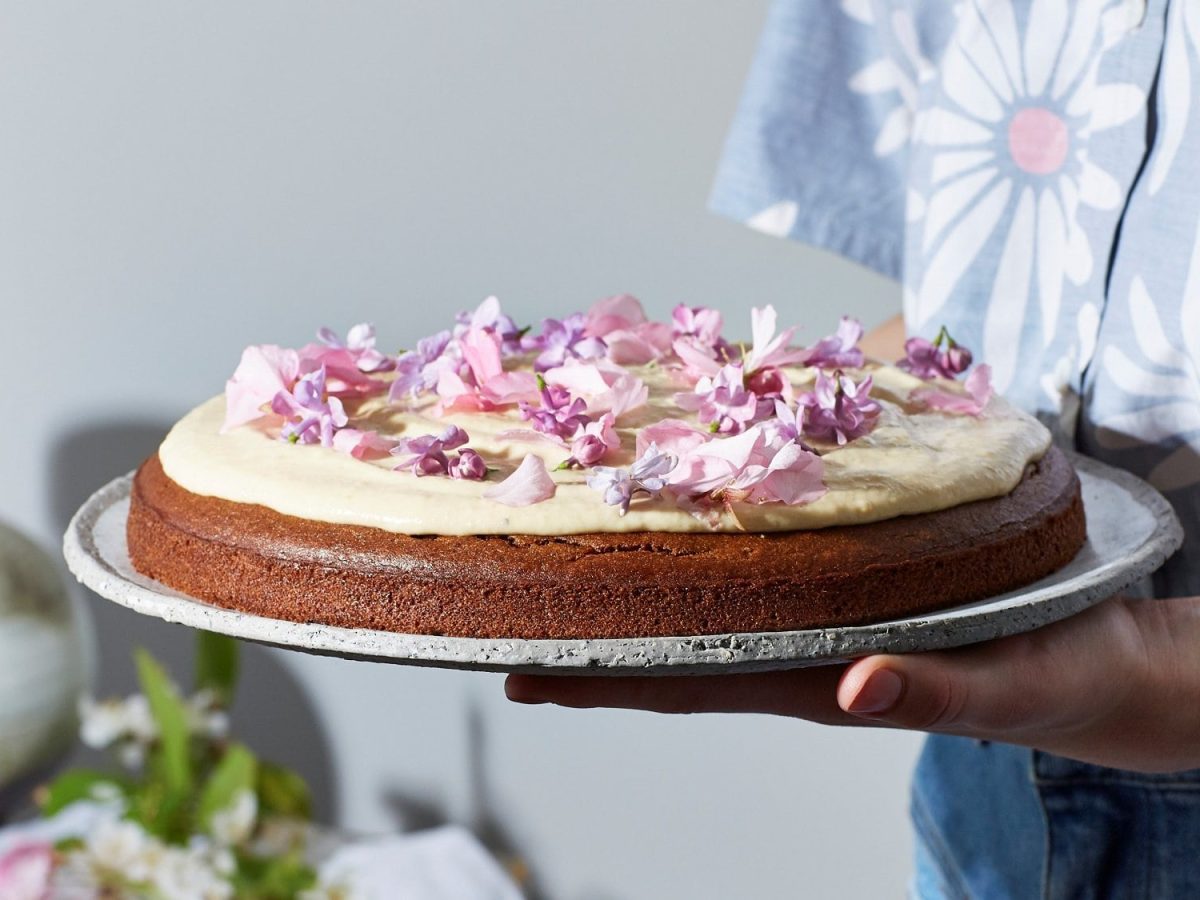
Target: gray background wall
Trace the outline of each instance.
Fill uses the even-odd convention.
[[[493,291],[524,322],[580,307],[615,291],[635,292],[659,315],[680,301],[721,306],[743,334],[751,305],[772,302],[815,338],[847,310],[874,324],[899,308],[896,286],[821,252],[764,237],[707,214],[703,203],[766,3],[511,0],[507,2],[106,2],[0,2],[0,312],[3,337],[0,515],[53,546],[73,508],[104,480],[134,466],[185,409],[219,390],[247,342],[302,343],[316,327],[374,320],[387,345],[402,347]],[[345,827],[362,830],[417,827],[446,819],[468,823],[527,857],[545,895],[558,898],[899,895],[907,872],[906,781],[918,743],[912,735],[837,731],[766,717],[684,717],[517,707],[504,701],[500,676],[375,666],[250,648],[238,724],[255,746],[301,767],[317,784],[322,813]],[[185,666],[191,636],[90,599],[102,646],[101,692],[130,687],[128,650],[139,642]]]

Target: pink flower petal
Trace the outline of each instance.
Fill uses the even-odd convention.
[[[49,896],[54,857],[52,846],[41,843],[18,845],[0,858],[0,898],[10,898],[14,900],[40,900]]]
[[[995,393],[990,380],[991,369],[987,364],[980,364],[966,380],[964,385],[967,395],[943,391],[933,388],[919,388],[912,393],[913,399],[923,402],[927,407],[945,412],[975,416],[980,416]]]
[[[556,484],[550,476],[541,457],[529,453],[520,465],[508,478],[484,491],[483,497],[508,506],[521,507],[535,504],[551,498],[556,494]]]
[[[361,460],[379,459],[387,457],[392,449],[398,445],[398,441],[384,437],[373,431],[367,431],[351,428],[342,428],[333,435],[333,449]]]
[[[688,422],[674,419],[664,419],[639,430],[636,439],[636,456],[640,458],[645,455],[651,444],[657,445],[659,451],[672,454],[677,458],[681,458],[698,446],[712,440],[711,435],[699,431]]]
[[[279,391],[291,391],[300,373],[300,360],[296,351],[272,345],[248,346],[243,352],[237,369],[226,384],[226,416],[221,429],[222,433],[261,417],[266,412],[261,408],[270,402]]]
[[[798,444],[791,442],[783,446],[772,459],[762,480],[751,492],[748,499],[754,502],[779,502],[789,505],[800,505],[814,502],[828,491],[823,482],[823,460],[819,456],[804,449]]]
[[[615,331],[631,329],[646,322],[647,318],[640,302],[633,295],[623,294],[600,300],[587,311],[585,333],[589,336],[607,340],[608,335]]]

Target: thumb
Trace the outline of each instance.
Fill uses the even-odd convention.
[[[1016,741],[1024,734],[1042,734],[1070,726],[1079,716],[1096,714],[1097,708],[1095,685],[1080,668],[1065,666],[1051,654],[1030,651],[1028,645],[1010,641],[959,650],[901,655],[880,655],[859,660],[847,668],[838,685],[837,698],[840,708],[853,715],[893,727]]]

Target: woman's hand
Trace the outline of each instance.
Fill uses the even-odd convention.
[[[866,657],[849,664],[750,675],[651,677],[509,675],[505,690],[512,701],[579,707],[618,707],[669,713],[754,712],[793,716],[827,724],[884,726],[959,735],[1029,746],[1071,758],[1116,768],[1154,772],[1200,767],[1200,597],[1158,601],[1114,598],[1074,617],[1022,635],[948,651]]]

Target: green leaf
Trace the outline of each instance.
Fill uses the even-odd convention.
[[[207,689],[213,691],[225,707],[231,705],[239,673],[239,645],[235,640],[223,635],[201,631],[197,635],[195,673],[195,681],[197,690]]]
[[[205,784],[200,794],[197,816],[201,827],[207,829],[214,814],[230,807],[239,793],[254,790],[258,763],[253,753],[243,745],[234,743],[228,747]]]
[[[310,819],[312,814],[312,802],[310,790],[302,777],[292,770],[276,764],[262,761],[258,770],[257,789],[260,808],[265,812],[301,819]]]
[[[302,891],[314,887],[317,882],[317,874],[305,861],[300,853],[291,852],[284,855],[272,857],[260,857],[240,853],[237,858],[237,870],[234,876],[235,895],[241,900],[274,900],[274,898],[293,897]]]
[[[186,801],[192,789],[192,778],[189,745],[188,713],[177,689],[159,663],[145,649],[139,648],[134,653],[142,691],[147,698],[152,715],[159,732],[158,747],[151,753],[151,763],[163,780],[165,791],[164,805],[174,808]]]
[[[64,808],[77,801],[94,799],[94,791],[98,788],[102,790],[114,790],[121,796],[126,796],[130,788],[128,783],[109,774],[87,769],[74,769],[64,773],[39,792],[38,798],[43,816],[52,816]]]

